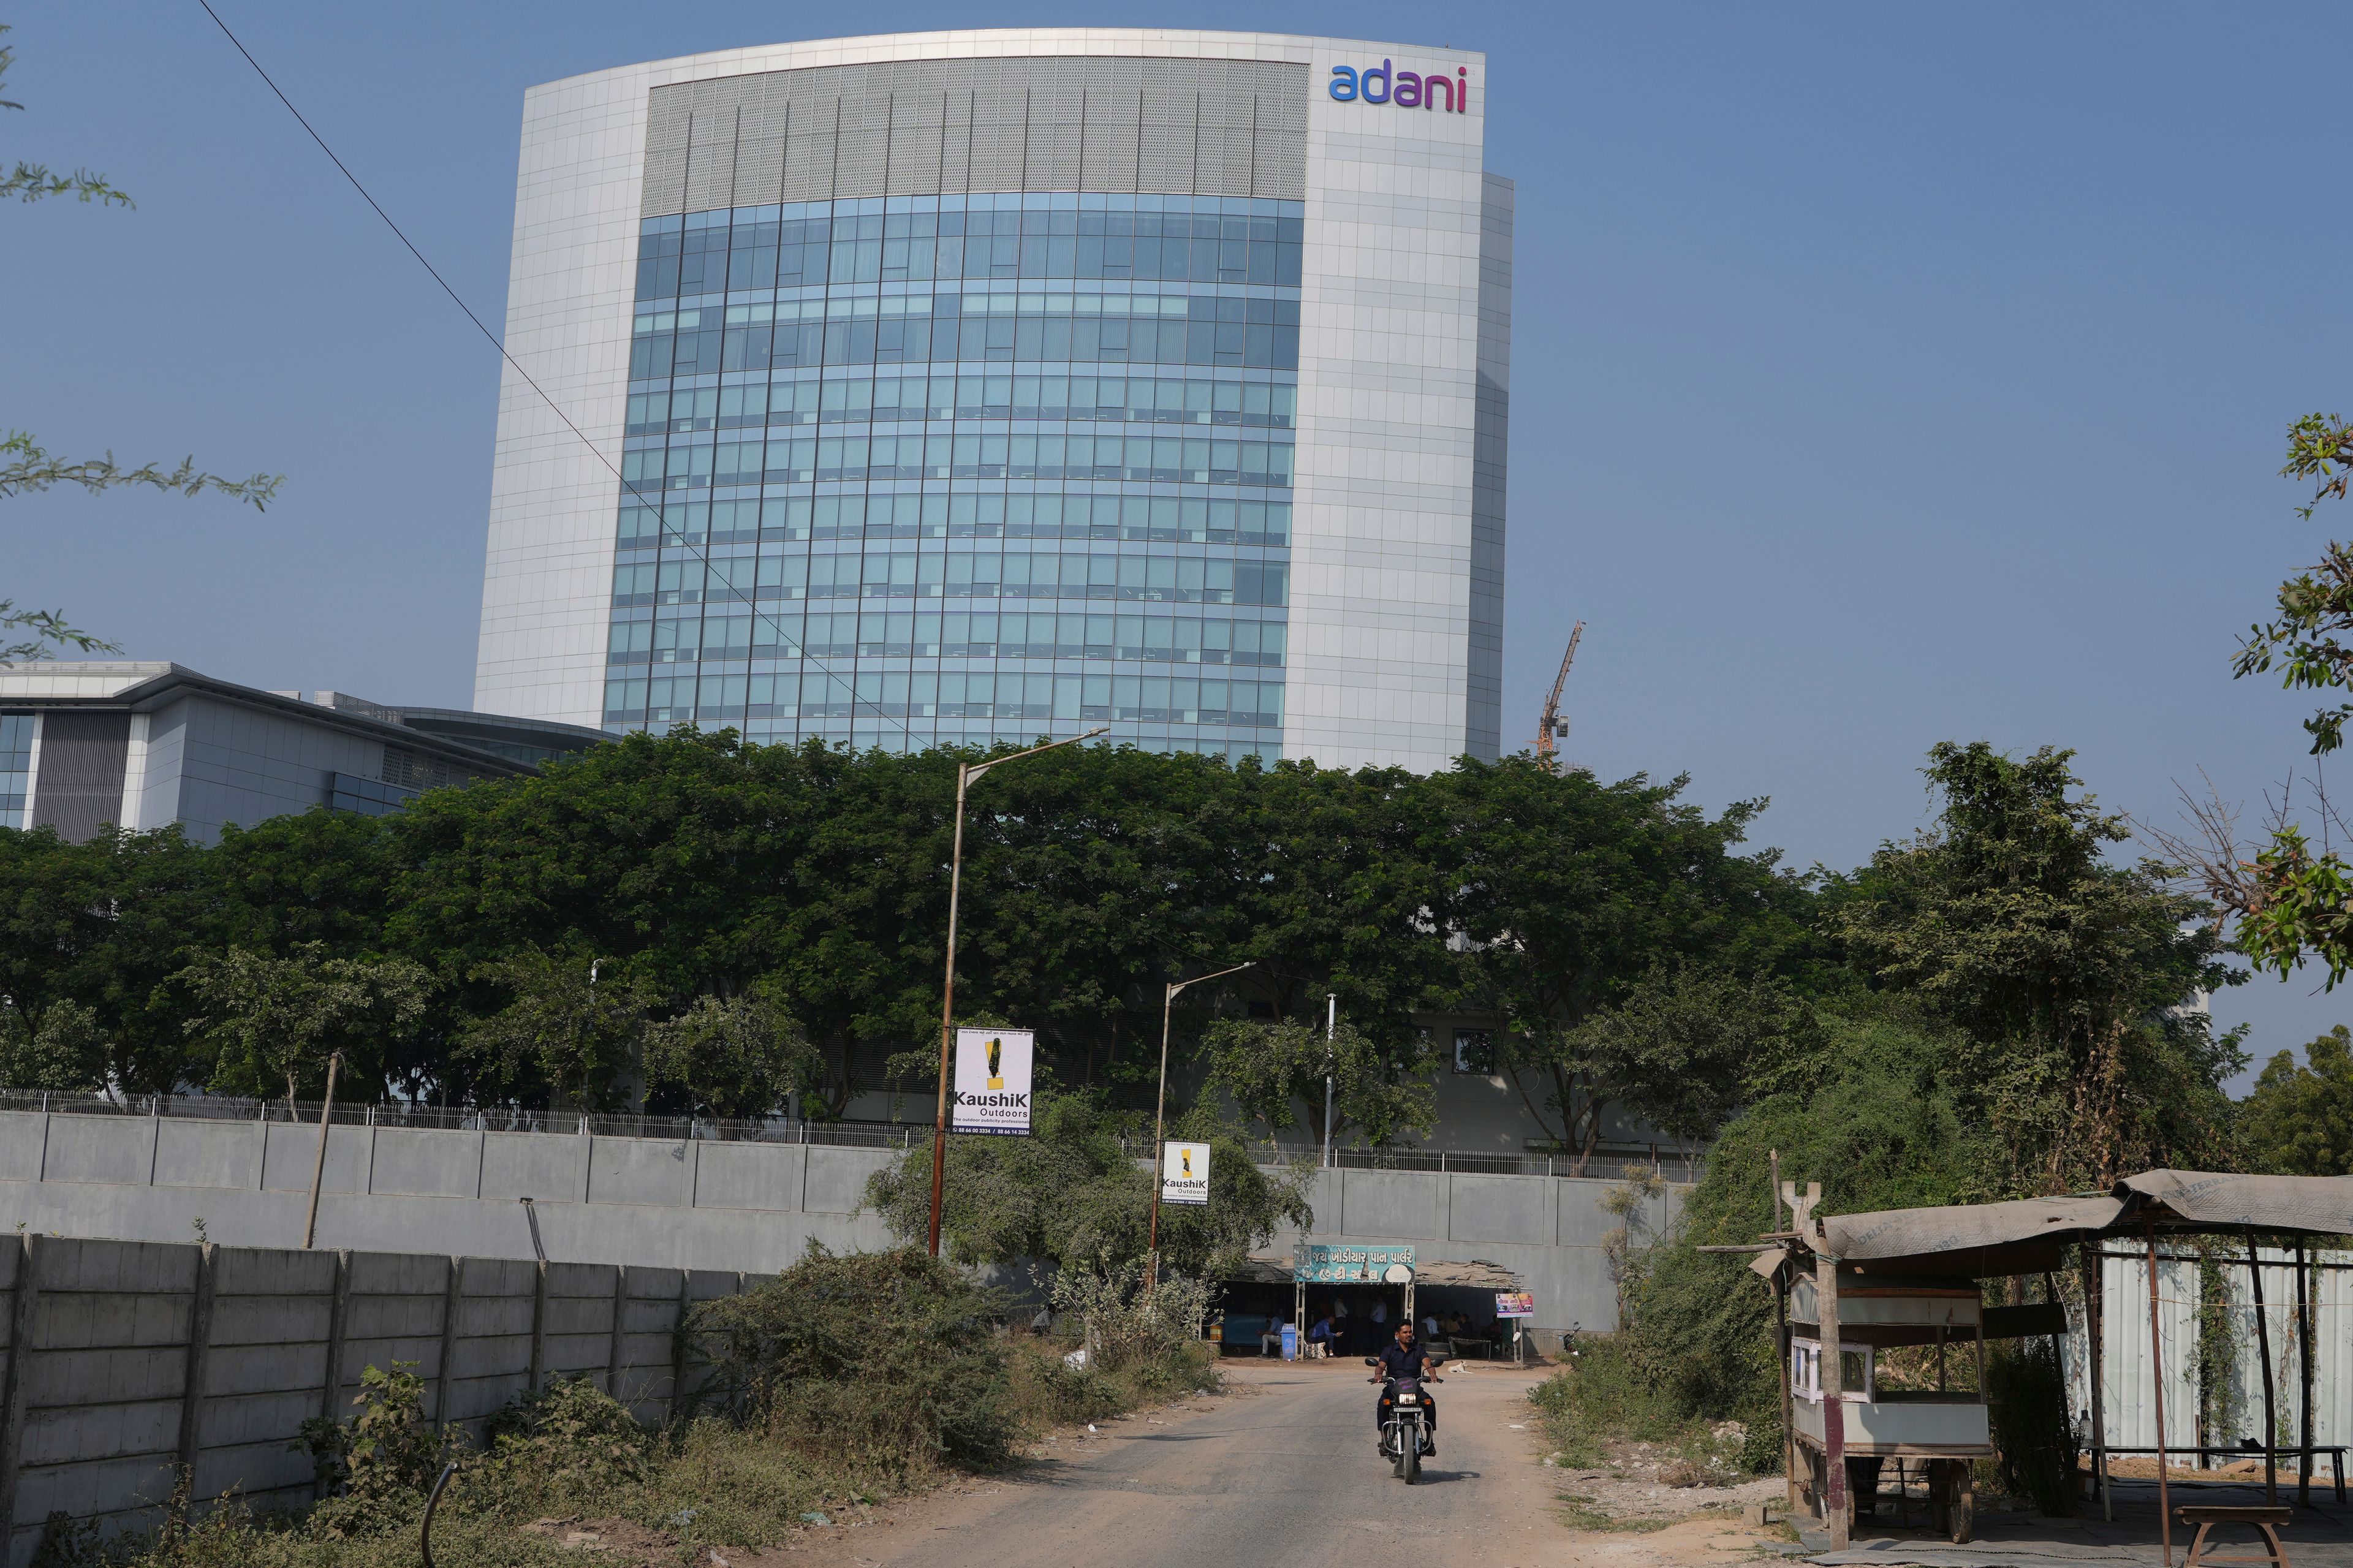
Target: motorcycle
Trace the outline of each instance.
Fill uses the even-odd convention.
[[[1410,1486],[1417,1481],[1427,1437],[1427,1398],[1422,1384],[1443,1381],[1433,1376],[1427,1379],[1406,1377],[1390,1381],[1380,1375],[1369,1381],[1385,1384],[1382,1400],[1381,1443],[1383,1450],[1392,1458],[1393,1473]],[[1367,1358],[1366,1364],[1377,1368],[1383,1363],[1377,1358]]]

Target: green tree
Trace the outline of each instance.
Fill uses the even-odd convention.
[[[2240,1143],[2246,1169],[2268,1173],[2335,1176],[2353,1174],[2353,1031],[2339,1024],[2306,1047],[2306,1063],[2299,1066],[2291,1051],[2281,1050],[2267,1063],[2249,1098],[2240,1107]]]
[[[2330,990],[2353,968],[2353,879],[2345,861],[2324,843],[2317,847],[2282,801],[2263,846],[2242,846],[2236,834],[2236,811],[2216,798],[2191,808],[2202,844],[2153,831],[2167,851],[2186,861],[2236,926],[2232,943],[2261,972],[2274,972],[2284,979],[2310,959],[2324,967]],[[2316,563],[2279,584],[2274,617],[2251,626],[2233,658],[2233,678],[2277,673],[2284,689],[2324,693],[2324,704],[2304,721],[2313,756],[2324,756],[2340,748],[2352,706],[2338,698],[2353,682],[2353,547],[2330,539]],[[2311,498],[2297,512],[2307,522],[2326,499],[2345,499],[2353,471],[2353,427],[2340,416],[2314,413],[2290,426],[2283,477],[2313,486]],[[2325,821],[2336,816],[2323,787],[2316,803]]]
[[[169,470],[153,462],[125,468],[109,452],[98,458],[71,459],[56,457],[38,445],[30,432],[0,428],[0,500],[73,483],[95,493],[126,485],[175,490],[191,497],[210,489],[263,510],[280,487],[284,477],[257,474],[244,479],[229,479],[196,469],[191,457]],[[60,611],[19,610],[13,600],[0,599],[0,633],[31,634],[0,645],[0,662],[45,658],[54,647],[70,647],[84,652],[119,652],[119,647],[67,625]],[[61,174],[43,163],[20,160],[0,173],[0,200],[12,196],[26,204],[65,195],[103,205],[133,206],[131,197],[101,176],[83,168]],[[15,62],[13,47],[0,44],[0,84]],[[0,98],[0,110],[23,110],[23,104]],[[13,30],[0,24],[0,35]]]
[[[2017,760],[1981,742],[1934,746],[1925,773],[1941,800],[1935,827],[1906,842],[1883,844],[1865,868],[1829,881],[1825,923],[1875,985],[1907,994],[1965,1032],[1983,1053],[1979,1069],[1997,1091],[1992,1110],[2017,1152],[2020,1191],[2062,1191],[2103,1184],[2137,1165],[2218,1157],[2227,1106],[2218,1086],[2242,1064],[2235,1035],[2214,1037],[2203,1012],[2185,1006],[2198,994],[2241,979],[2221,963],[2206,903],[2171,889],[2179,868],[2147,861],[2118,867],[2103,858],[2105,848],[2130,837],[2125,819],[2101,813],[2069,768],[2073,752],[2045,747]]]
[[[651,1026],[647,1034],[645,1073],[649,1096],[681,1102],[694,1115],[730,1118],[760,1117],[782,1109],[791,1096],[809,1092],[821,1083],[825,1065],[773,982],[765,981],[733,997],[701,996],[683,1015]]]
[[[1775,1228],[1769,1156],[1778,1150],[1784,1179],[1822,1183],[1822,1215],[1980,1201],[2006,1195],[2010,1157],[1978,1099],[1977,1068],[1957,1030],[1919,1015],[1903,999],[1849,997],[1820,1017],[1820,1072],[1809,1083],[1762,1098],[1725,1125],[1668,1242],[1647,1254],[1632,1287],[1630,1315],[1635,1358],[1652,1384],[1668,1394],[1680,1414],[1774,1423],[1778,1415],[1770,1293],[1746,1270],[1747,1257],[1701,1253],[1701,1245],[1748,1245]]]
[[[49,1010],[69,1005],[92,1012],[107,1052],[104,1077],[132,1092],[168,1091],[182,1085],[186,1069],[185,995],[167,982],[186,964],[186,950],[214,927],[217,906],[206,852],[173,827],[149,833],[110,831],[74,844],[49,829],[0,829],[0,999],[37,1037],[47,1029]]]
[[[298,943],[282,957],[240,946],[202,953],[177,978],[204,1011],[185,1026],[211,1066],[209,1084],[216,1091],[267,1096],[281,1081],[290,1107],[302,1085],[324,1082],[330,1056],[341,1051],[356,1086],[382,1087],[385,1044],[414,1028],[424,1011],[431,979],[421,966],[401,957],[372,960],[332,956],[322,942]]]
[[[639,1068],[650,997],[618,964],[576,952],[550,953],[533,947],[480,967],[475,976],[508,994],[512,1000],[497,1011],[469,1022],[459,1037],[459,1050],[512,1095],[541,1089],[586,1111],[620,1110],[628,1098],[626,1078]]]
[[[1588,1103],[1614,1103],[1651,1127],[1691,1144],[1710,1138],[1761,1079],[1769,1078],[1808,1021],[1783,984],[1770,978],[1749,978],[1701,965],[1656,969],[1620,1001],[1556,1036],[1570,1070],[1597,1090]],[[1577,1165],[1580,1173],[1591,1154],[1599,1122],[1589,1120]]]
[[[1436,1123],[1435,1051],[1417,1036],[1410,1052],[1391,1049],[1348,1024],[1339,1024],[1327,1039],[1324,1029],[1294,1023],[1226,1018],[1211,1024],[1203,1041],[1204,1096],[1228,1095],[1246,1117],[1277,1133],[1304,1122],[1321,1146],[1328,1131],[1335,1142],[1345,1130],[1355,1130],[1372,1146],[1384,1146],[1406,1133],[1426,1137]],[[1324,1126],[1326,1077],[1332,1083],[1333,1127]]]
[[[1503,1012],[1508,1026],[1496,1036],[1499,1063],[1534,1117],[1563,1152],[1589,1160],[1609,1106],[1657,1079],[1626,1053],[1624,1031],[1580,1037],[1576,1031],[1590,1017],[1625,1001],[1658,971],[1699,962],[1736,973],[1779,973],[1818,986],[1825,959],[1808,932],[1809,894],[1797,879],[1777,869],[1778,851],[1737,852],[1764,801],[1741,802],[1715,817],[1680,800],[1685,779],[1657,784],[1640,775],[1606,785],[1585,773],[1556,773],[1523,753],[1493,764],[1464,763],[1429,783],[1445,800],[1445,837],[1457,858],[1441,908],[1471,949],[1459,993]]]
[[[1149,1123],[1110,1109],[1100,1091],[1058,1091],[1047,1087],[1037,1094],[1031,1135],[1025,1137],[952,1136],[943,1185],[943,1236],[947,1253],[959,1263],[1009,1265],[1038,1258],[1066,1268],[1092,1269],[1134,1263],[1146,1255],[1153,1181]],[[1305,1229],[1314,1220],[1299,1174],[1258,1167],[1236,1131],[1198,1110],[1171,1123],[1170,1137],[1211,1142],[1209,1203],[1200,1206],[1163,1205],[1160,1234],[1163,1262],[1173,1272],[1208,1278],[1230,1271],[1249,1251],[1286,1226]],[[867,1198],[900,1237],[921,1243],[928,1234],[932,1149],[924,1142],[871,1178]]]
[[[11,1006],[0,1005],[0,1089],[90,1093],[103,1088],[109,1048],[94,1010],[69,1000],[61,1000],[46,1009],[36,1026]]]

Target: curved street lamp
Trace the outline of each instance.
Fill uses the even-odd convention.
[[[1151,1208],[1146,1282],[1147,1290],[1156,1289],[1158,1270],[1157,1225],[1161,1205],[1162,1169],[1165,1159],[1165,1118],[1166,1074],[1174,997],[1190,985],[1232,974],[1255,965],[1256,960],[1221,971],[1166,985],[1164,1000],[1164,1031],[1160,1055],[1158,1095],[1155,1112],[1155,1136],[1153,1160]]]
[[[1107,724],[1076,736],[974,763],[959,763],[952,867],[951,902],[948,920],[928,1242],[929,1255],[938,1257],[940,1248],[945,1142],[952,1068],[951,1058],[954,970],[955,962],[962,841],[968,784],[997,765],[1076,743],[1107,732]]]

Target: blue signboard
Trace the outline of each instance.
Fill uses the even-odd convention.
[[[1413,1245],[1302,1244],[1296,1246],[1294,1253],[1294,1279],[1301,1283],[1371,1283],[1380,1281],[1386,1269],[1395,1263],[1412,1268],[1416,1253]]]

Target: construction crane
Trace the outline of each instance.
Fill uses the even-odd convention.
[[[1559,669],[1544,706],[1540,729],[1536,742],[1536,751],[1539,761],[1550,769],[1556,766],[1555,740],[1567,737],[1567,726],[1560,712],[1560,699],[1577,648],[1584,624],[1581,620],[1575,624]]]

